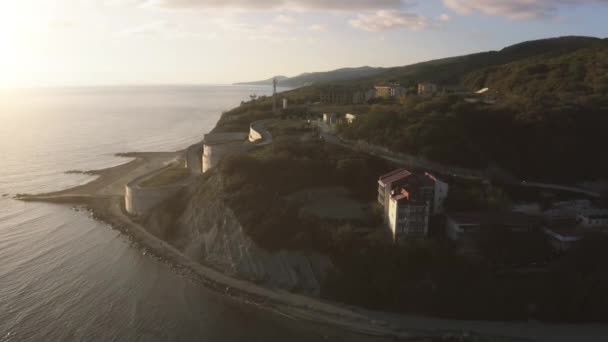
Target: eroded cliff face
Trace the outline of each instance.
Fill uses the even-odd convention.
[[[259,247],[247,236],[233,211],[222,201],[220,175],[215,174],[188,191],[178,194],[175,199],[163,204],[147,218],[145,225],[152,233],[168,241],[193,259],[227,273],[268,287],[284,289],[318,296],[323,279],[333,267],[329,258],[318,253],[297,251],[269,252]]]

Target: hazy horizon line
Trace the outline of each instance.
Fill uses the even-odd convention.
[[[273,85],[267,85],[259,84],[255,85],[249,84],[238,84],[236,83],[137,83],[115,84],[107,83],[109,84],[93,84],[71,85],[49,85],[29,86],[31,85],[23,86],[0,86],[0,91],[15,90],[27,90],[50,89],[63,89],[86,88],[142,88],[147,87],[151,88],[172,87],[186,87],[209,86],[218,86],[216,87],[224,86],[247,87],[267,87]]]

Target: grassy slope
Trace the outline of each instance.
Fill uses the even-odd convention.
[[[169,185],[185,179],[190,176],[190,171],[182,165],[175,165],[167,169],[151,178],[147,179],[140,184],[141,187],[157,187]]]
[[[378,222],[372,214],[366,215],[366,220],[337,220],[321,219],[307,215],[301,202],[290,199],[291,195],[307,189],[342,186],[349,190],[356,198],[364,203],[375,203],[375,183],[377,175],[391,169],[384,162],[315,141],[303,142],[296,138],[285,138],[277,137],[273,144],[246,155],[236,156],[225,160],[218,169],[224,180],[223,187],[227,195],[225,199],[233,209],[247,232],[259,245],[272,250],[284,248],[307,249],[330,252],[335,228],[348,224],[355,226],[378,226]]]

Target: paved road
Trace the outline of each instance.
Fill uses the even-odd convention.
[[[570,186],[532,182],[523,181],[517,185],[521,185],[520,186],[536,188],[550,190],[555,190],[568,192],[577,193],[588,196],[598,198],[602,196],[600,193],[588,190],[581,188]]]
[[[459,178],[470,180],[481,180],[486,178],[485,172],[481,170],[474,170],[444,165],[413,156],[388,151],[380,147],[367,144],[364,147],[357,142],[344,140],[336,136],[328,126],[323,123],[317,121],[316,123],[319,128],[321,137],[327,142],[341,146],[355,151],[367,153],[384,159],[397,164],[410,168],[419,168]]]
[[[257,141],[253,142],[256,146],[268,145],[268,144],[272,143],[273,139],[272,134],[266,129],[265,124],[266,124],[270,122],[276,121],[276,119],[264,119],[266,120],[262,120],[256,121],[251,124],[251,128],[258,132],[262,135],[262,139]]]
[[[529,182],[515,179],[512,177],[504,176],[500,179],[496,179],[484,171],[460,168],[443,165],[412,156],[406,156],[402,154],[387,151],[379,147],[368,145],[365,152],[382,158],[391,162],[409,167],[413,167],[420,168],[462,179],[471,180],[493,179],[509,185],[520,186],[548,190],[554,190],[574,193],[597,198],[601,197],[600,193],[577,187],[560,184],[554,184],[534,182]],[[321,136],[327,142],[358,151],[362,150],[356,146],[356,142],[343,140],[337,137],[326,124],[317,121]]]

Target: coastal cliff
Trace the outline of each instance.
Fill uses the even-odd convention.
[[[235,214],[223,199],[221,174],[215,173],[204,177],[191,188],[183,191],[173,198],[162,204],[145,219],[145,226],[155,235],[169,242],[193,260],[215,268],[226,274],[254,282],[267,287],[284,289],[316,296],[320,294],[321,283],[333,267],[330,258],[319,253],[289,250],[269,251],[260,247],[247,235]]]

